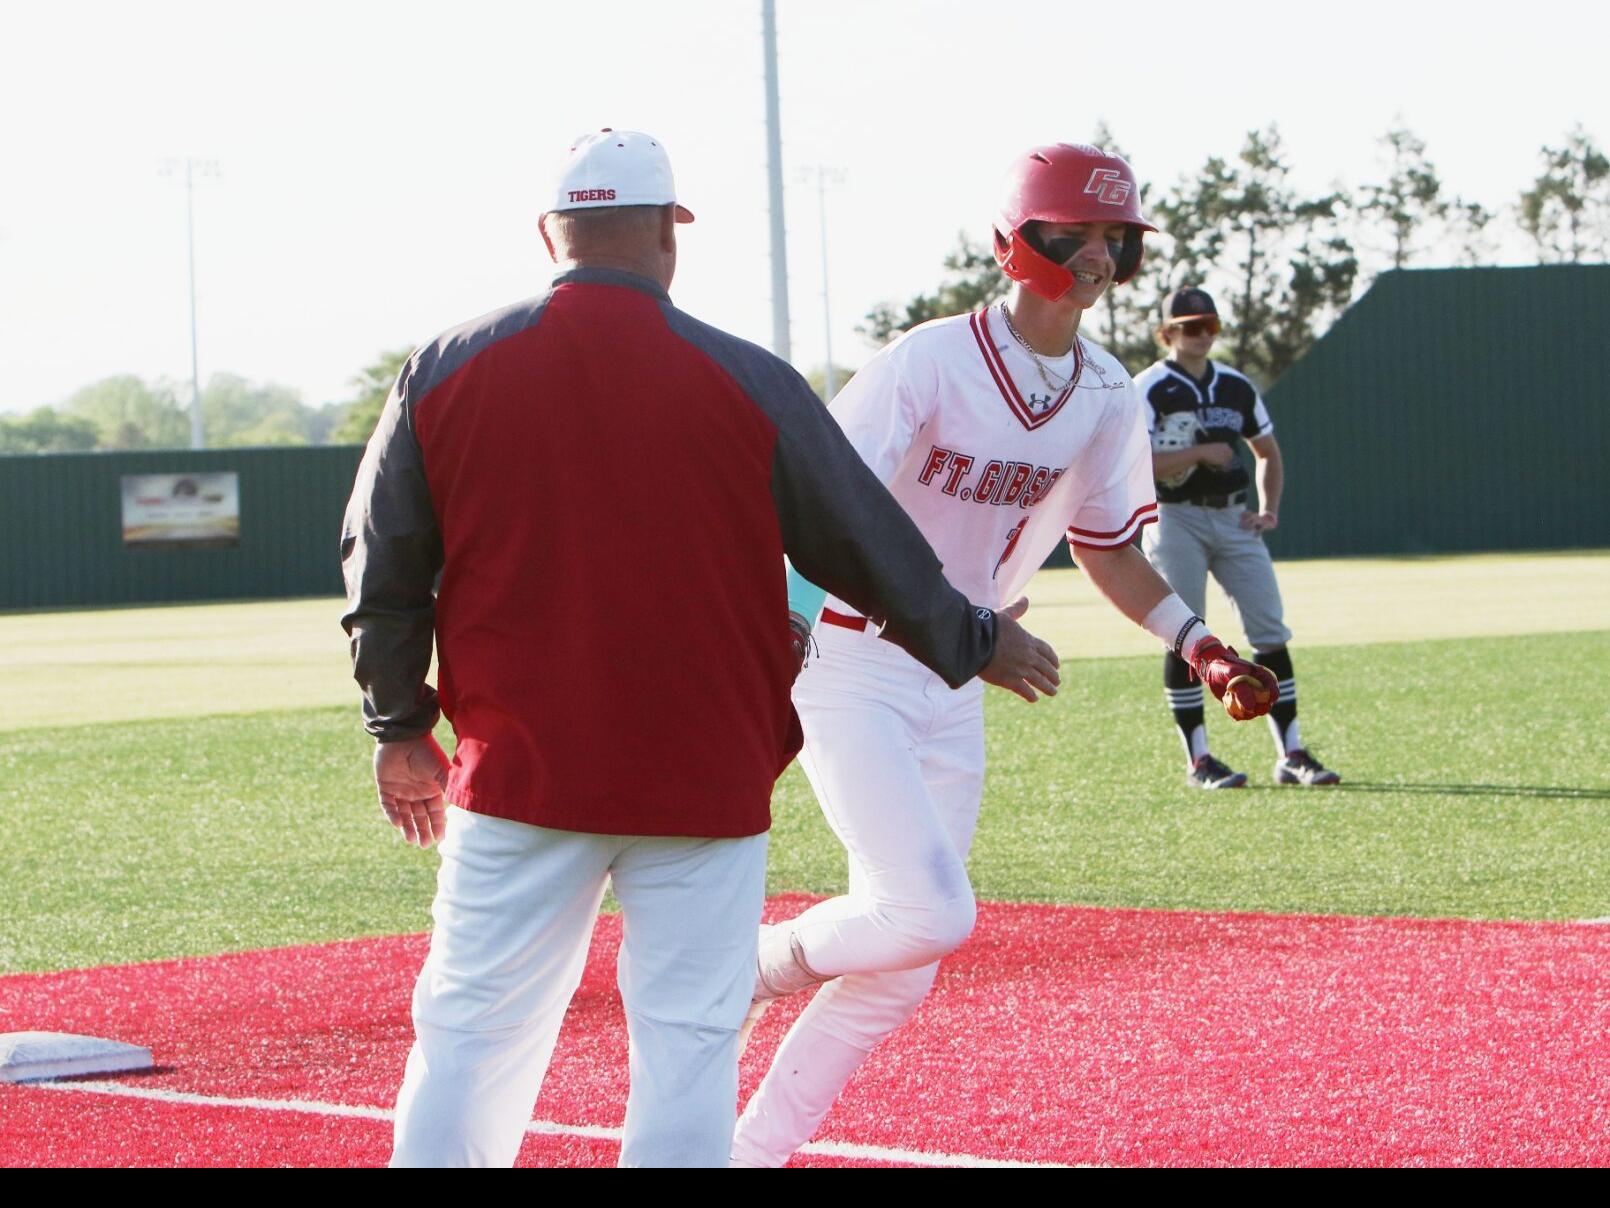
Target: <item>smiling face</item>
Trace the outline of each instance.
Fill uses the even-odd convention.
[[[1036,246],[1047,258],[1069,270],[1074,276],[1074,284],[1062,300],[1084,309],[1094,305],[1113,279],[1128,230],[1126,223],[1066,223],[1038,222],[1033,225],[1032,238]]]

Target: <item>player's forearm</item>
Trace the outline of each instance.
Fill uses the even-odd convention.
[[[1278,514],[1282,499],[1284,482],[1283,463],[1278,446],[1273,446],[1267,454],[1257,458],[1257,473],[1260,507],[1263,512]]]
[[[1130,544],[1114,549],[1079,547],[1077,555],[1083,569],[1096,588],[1127,618],[1138,625],[1143,625],[1147,617],[1165,599],[1174,593],[1152,567],[1138,546]]]

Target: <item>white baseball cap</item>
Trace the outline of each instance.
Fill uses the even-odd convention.
[[[675,205],[676,222],[694,222],[694,214],[676,202],[674,183],[669,159],[662,145],[648,134],[605,128],[577,137],[559,163],[551,212],[611,206]]]

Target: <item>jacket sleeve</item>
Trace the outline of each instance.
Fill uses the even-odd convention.
[[[344,521],[340,551],[348,603],[341,623],[349,636],[354,675],[363,692],[365,728],[380,742],[399,741],[430,733],[439,715],[436,691],[426,682],[433,647],[436,580],[443,563],[442,543],[408,403],[407,385],[413,365],[410,361],[388,400],[362,459]]]
[[[939,560],[919,530],[860,455],[805,381],[793,374],[782,384],[786,395],[768,409],[778,425],[772,487],[786,552],[799,573],[883,624],[883,634],[956,688],[971,679],[991,660],[996,634],[996,619],[991,609],[975,607],[945,579]]]

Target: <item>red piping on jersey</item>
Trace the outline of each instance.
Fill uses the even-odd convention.
[[[1147,524],[1157,522],[1157,504],[1153,502],[1138,508],[1120,529],[1109,532],[1084,530],[1069,526],[1068,539],[1071,544],[1088,546],[1098,548],[1122,544],[1130,539],[1135,531]]]
[[[975,312],[969,319],[969,324],[985,360],[986,366],[1001,393],[1022,423],[1022,417],[1008,392],[1009,376],[1003,383],[1001,372],[997,370],[995,362],[990,356],[989,341],[987,334],[981,334],[979,328],[979,319],[982,312]]]
[[[1031,431],[1046,423],[1058,413],[1072,393],[1082,370],[1082,349],[1076,337],[1074,344],[1074,372],[1069,384],[1047,410],[1037,416],[1023,399],[1002,359],[992,343],[986,308],[969,315],[970,326],[989,370],[1009,408],[1024,426]]]

